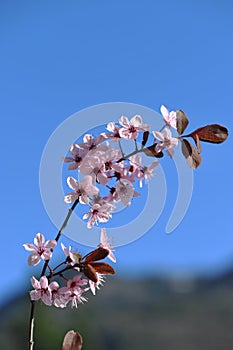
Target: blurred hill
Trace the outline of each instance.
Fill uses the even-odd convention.
[[[100,289],[96,297],[89,295],[89,302],[74,309],[61,310],[54,307],[49,308],[38,303],[36,309],[35,340],[36,338],[35,350],[56,350],[60,349],[62,339],[67,330],[72,329],[79,331],[84,339],[84,350],[127,350],[132,349],[136,350],[147,349],[171,350],[175,349],[184,350],[228,350],[233,348],[233,270],[217,278],[205,279],[160,279],[150,278],[138,280],[122,280],[115,278],[108,278],[105,286]],[[29,310],[28,295],[26,291],[24,295],[10,301],[0,311],[0,350],[27,350],[27,333]]]

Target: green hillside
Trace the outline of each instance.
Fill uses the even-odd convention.
[[[69,309],[63,310],[38,304],[36,310],[36,318],[35,335],[36,341],[35,350],[56,350],[60,349],[62,339],[66,331],[70,329],[78,330],[84,338],[84,350],[139,350],[143,349],[180,350],[229,350],[233,348],[233,276],[228,276],[220,279],[212,280],[183,281],[150,279],[135,281],[119,280],[115,278],[109,278],[105,286],[100,289],[95,297],[90,295],[88,303],[81,305],[75,310]],[[27,350],[27,327],[29,308],[27,292],[25,296],[11,301],[1,309],[0,318],[0,350]]]

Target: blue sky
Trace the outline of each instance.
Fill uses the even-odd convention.
[[[172,274],[218,273],[233,266],[233,224],[232,217],[233,197],[232,184],[233,168],[232,164],[233,70],[232,66],[233,58],[233,3],[229,1],[122,1],[43,1],[37,2],[11,0],[0,4],[1,78],[1,145],[2,155],[1,188],[2,285],[1,292],[4,297],[25,285],[28,277],[35,272],[27,267],[27,254],[22,247],[23,242],[31,242],[35,233],[42,232],[48,237],[54,237],[57,230],[51,222],[42,204],[39,185],[39,168],[41,156],[46,143],[53,131],[67,118],[74,113],[93,105],[110,102],[128,102],[142,105],[157,111],[162,103],[173,110],[181,108],[188,114],[190,120],[189,131],[209,123],[219,123],[228,127],[230,135],[227,141],[221,145],[203,144],[203,164],[195,171],[194,188],[191,205],[181,224],[171,235],[166,235],[165,227],[174,203],[177,178],[175,170],[169,167],[168,184],[168,195],[165,209],[156,226],[140,239],[119,249],[117,253],[119,263],[116,268],[118,273],[143,275],[147,273]]]

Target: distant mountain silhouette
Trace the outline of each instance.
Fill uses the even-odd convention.
[[[36,318],[35,333],[36,341],[35,350],[60,350],[62,339],[67,330],[72,329],[79,331],[82,335],[84,340],[84,350],[140,350],[144,349],[173,350],[229,350],[233,348],[233,269],[224,274],[215,278],[177,279],[172,278],[162,279],[149,278],[138,280],[120,280],[116,278],[108,278],[106,284],[98,291],[97,296],[90,295],[88,303],[81,305],[74,310],[68,308],[64,310],[48,307],[38,303],[36,310]],[[25,295],[17,297],[6,304],[0,311],[0,350],[27,350],[27,333],[29,308],[28,293],[25,291]]]

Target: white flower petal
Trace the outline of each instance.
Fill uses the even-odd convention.
[[[46,276],[42,276],[40,279],[40,282],[41,288],[46,289],[48,288],[48,280]]]
[[[105,185],[103,186],[107,185],[108,181],[108,179],[106,175],[102,173],[99,173],[97,176],[98,182],[103,185]]]
[[[40,283],[33,275],[31,278],[31,282],[32,286],[36,289],[39,289],[40,287]]]
[[[160,109],[162,116],[166,119],[168,117],[169,113],[167,109],[163,104]]]
[[[110,219],[109,218],[107,214],[102,213],[101,216],[99,214],[98,218],[99,222],[105,223],[106,222]]]
[[[89,175],[87,175],[83,177],[80,182],[81,186],[84,188],[87,186],[92,185],[92,177]]]
[[[164,136],[161,132],[155,131],[153,131],[153,134],[155,138],[156,139],[163,142],[164,140]]]
[[[34,244],[23,244],[23,248],[24,246],[25,250],[30,251],[35,251],[36,250],[36,246],[35,248]]]
[[[37,233],[34,239],[34,244],[39,247],[41,247],[45,241],[44,235],[40,233]]]
[[[126,128],[128,128],[130,125],[129,119],[127,117],[123,116],[121,116],[119,120],[120,125],[121,125]]]
[[[137,127],[141,126],[142,122],[142,117],[140,115],[136,115],[130,119],[130,123],[136,127]]]
[[[69,193],[64,197],[64,201],[69,204],[75,201],[75,200],[79,198],[79,195],[75,192],[71,192]]]
[[[45,248],[49,249],[53,248],[52,249],[56,246],[57,243],[56,240],[48,240],[44,245]]]
[[[107,125],[107,130],[114,133],[118,131],[117,130],[120,128],[113,122],[109,122]]]
[[[72,177],[68,177],[67,179],[67,183],[70,188],[76,191],[79,190],[79,184],[77,180]]]
[[[145,123],[144,123],[140,125],[139,129],[145,131],[149,131],[150,125]]]
[[[29,292],[30,294],[30,299],[34,301],[38,301],[41,297],[41,292],[36,290],[33,290]]]
[[[52,297],[51,292],[47,291],[49,292],[44,293],[41,298],[41,299],[44,303],[45,305],[50,306],[52,305]]]
[[[77,145],[76,144],[72,144],[70,147],[70,153],[76,156],[77,155],[79,154],[79,149]]]
[[[116,258],[112,250],[110,250],[108,257],[112,262],[116,263]]]
[[[41,256],[42,259],[45,260],[49,260],[52,256],[52,252],[47,250],[48,251],[44,251],[44,252]]]
[[[87,194],[82,194],[79,198],[79,202],[82,204],[89,204],[90,200]]]
[[[89,212],[85,214],[84,213],[83,217],[84,221],[86,219],[90,216],[90,212]]]
[[[58,282],[54,281],[50,283],[49,288],[51,291],[56,290],[60,287],[59,286]]]
[[[34,252],[35,253],[30,254],[28,258],[28,265],[31,266],[35,266],[40,262],[41,258],[41,257],[38,253]]]
[[[90,289],[93,295],[96,295],[96,286],[95,288],[96,283],[92,282],[94,281],[89,280]]]
[[[91,162],[93,160],[89,158],[88,159],[84,159],[81,164],[79,169],[80,173],[84,175],[88,175],[92,172],[94,167],[93,166]]]
[[[130,162],[136,164],[134,165],[140,166],[142,162],[142,156],[139,154],[135,154],[137,155],[132,156],[129,158]]]
[[[132,140],[136,139],[138,133],[137,131],[133,132],[134,133],[128,131],[128,129],[123,128],[122,127],[119,131],[120,136],[123,138],[127,139]]]
[[[85,134],[83,138],[83,142],[88,144],[92,144],[94,140],[94,137],[90,134]]]

